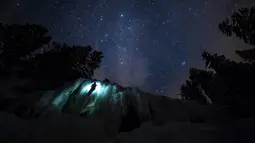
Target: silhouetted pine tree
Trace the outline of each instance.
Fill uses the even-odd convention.
[[[191,68],[189,72],[190,74],[189,79],[200,84],[201,87],[207,95],[209,92],[211,83],[214,75],[213,71],[209,71],[193,68]]]
[[[228,85],[231,85],[232,89],[235,90],[236,93],[241,94],[244,96],[249,96],[244,98],[251,100],[249,101],[253,101],[252,97],[247,95],[249,95],[254,92],[253,89],[252,84],[255,80],[255,67],[254,63],[255,55],[255,48],[247,50],[239,51],[241,50],[236,50],[237,56],[238,55],[246,61],[250,62],[252,64],[244,63],[232,63],[231,68],[228,69],[233,71],[228,74],[230,78],[229,79]],[[251,8],[241,8],[238,12],[234,12],[234,13],[231,18],[231,22],[230,23],[228,19],[219,24],[219,27],[222,32],[229,36],[231,36],[233,32],[235,35],[246,43],[253,45],[255,45],[255,11],[254,7]]]
[[[201,101],[200,96],[196,96],[191,94],[191,91],[196,89],[196,82],[204,89],[213,101],[213,103],[222,105],[226,105],[235,116],[249,116],[254,115],[255,108],[254,104],[255,98],[253,95],[254,91],[253,83],[255,80],[255,68],[254,64],[255,54],[254,49],[249,49],[251,50],[237,51],[236,52],[239,56],[251,63],[243,63],[232,61],[228,59],[223,55],[211,54],[207,52],[203,52],[202,56],[205,63],[206,67],[215,71],[211,84],[207,85],[206,82],[201,82],[208,78],[195,70],[191,75],[195,75],[194,77],[190,76],[190,80],[186,84],[182,86],[181,91],[183,97],[189,97],[192,95],[192,98]],[[241,39],[246,43],[250,44],[255,45],[255,12],[254,8],[248,9],[249,8],[239,9],[239,12],[234,12],[231,18],[231,24],[228,19],[219,24],[219,28],[225,35],[231,36],[233,32],[237,37]],[[197,95],[201,95],[200,94],[197,89]],[[206,87],[210,87],[207,92]]]
[[[0,76],[4,78],[12,76],[15,72],[20,78],[27,79],[34,82],[31,86],[26,89],[22,87],[20,91],[31,90],[34,88],[35,90],[40,89],[51,89],[61,85],[65,82],[72,81],[80,77],[85,78],[92,78],[95,69],[99,68],[101,61],[103,57],[102,52],[93,49],[89,46],[82,46],[76,45],[70,46],[66,44],[63,44],[51,42],[51,38],[48,34],[48,30],[40,25],[29,25],[31,24],[22,25],[14,24],[10,25],[6,25],[0,24]]]
[[[232,36],[234,32],[235,35],[246,43],[253,45],[255,45],[255,8],[253,7],[251,8],[240,8],[238,12],[234,12],[234,13],[231,17],[231,23],[230,20],[228,18],[224,21],[219,24],[219,28],[222,32],[228,36]],[[255,48],[247,50],[239,51],[241,50],[238,50],[236,51],[237,55],[238,55],[246,61],[250,62],[254,62],[255,58]]]
[[[235,51],[237,55],[238,55],[243,59],[248,62],[253,63],[255,62],[255,48],[252,49],[240,51],[236,50],[238,51]]]
[[[224,21],[219,24],[219,29],[224,33],[229,36],[232,36],[233,33],[239,38],[243,40],[246,43],[250,44],[255,45],[255,8],[253,7],[251,8],[240,8],[238,12],[234,12],[232,16],[231,17],[231,23],[230,20],[228,18]]]
[[[36,56],[35,58],[31,58],[24,64],[26,68],[21,72],[20,77],[30,79],[37,83],[38,88],[52,88],[56,86],[60,85],[68,81],[72,81],[78,78],[87,78],[91,79],[94,73],[94,70],[100,67],[100,64],[103,57],[101,51],[93,51],[90,46],[84,47],[86,46],[69,46],[65,44],[54,44],[52,50]]]
[[[181,89],[179,90],[181,90],[180,94],[183,100],[195,100],[199,102],[199,103],[206,104],[207,102],[203,95],[203,94],[200,88],[199,89],[199,84],[196,82],[190,80],[186,80],[186,84],[181,85]]]
[[[21,59],[27,56],[27,55],[31,55],[33,52],[46,46],[49,44],[52,38],[51,37],[47,35],[49,31],[45,28],[39,25],[30,25],[32,24],[20,25],[16,24],[6,25],[0,23],[0,44],[1,42],[0,51],[0,59],[1,77],[7,77],[7,75],[11,74],[12,69],[18,66],[20,66],[21,62]]]

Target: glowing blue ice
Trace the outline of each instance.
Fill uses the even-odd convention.
[[[124,92],[120,91],[117,85],[112,84],[98,81],[96,81],[96,86],[94,91],[89,95],[87,94],[91,89],[94,82],[88,80],[84,80],[80,79],[82,80],[78,80],[71,86],[66,88],[61,92],[56,95],[48,97],[48,96],[43,97],[41,100],[44,104],[41,103],[42,105],[47,106],[47,102],[44,100],[49,100],[48,104],[51,104],[54,108],[60,109],[61,111],[64,106],[74,112],[70,112],[70,114],[82,113],[86,111],[87,113],[87,110],[89,114],[93,114],[97,111],[102,110],[102,108],[106,107],[107,104],[112,105],[120,104],[122,107]]]
[[[106,85],[102,83],[97,81],[96,84],[97,85],[95,89],[92,93],[91,95],[94,95],[102,97],[106,95],[107,95],[107,93],[109,89],[108,85]],[[87,85],[86,83],[81,92],[81,94],[85,94],[88,93],[92,86],[93,82],[89,82]]]

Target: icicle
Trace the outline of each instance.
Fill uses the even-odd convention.
[[[201,90],[203,95],[207,102],[207,103],[212,104],[212,102],[209,96],[208,95],[207,96],[205,92],[201,87],[201,85],[199,85],[199,87]]]

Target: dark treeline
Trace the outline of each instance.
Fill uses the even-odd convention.
[[[52,89],[57,87],[61,85],[66,82],[72,81],[80,77],[85,78],[91,79],[94,73],[95,69],[99,68],[103,56],[101,51],[93,50],[90,46],[72,45],[71,46],[63,43],[59,43],[52,41],[52,37],[48,36],[48,30],[40,25],[33,25],[27,24],[23,25],[13,24],[8,25],[0,24],[0,78],[2,82],[5,81],[14,76],[22,80],[29,80],[31,85],[20,87],[16,89],[19,94],[26,93],[41,89]]]
[[[237,55],[241,57],[245,62],[239,62],[228,59],[223,55],[211,54],[205,51],[202,53],[202,57],[205,62],[205,66],[208,70],[204,70],[193,68],[191,68],[189,72],[189,80],[186,80],[186,83],[181,86],[181,95],[182,99],[187,100],[195,100],[203,104],[212,104],[219,105],[230,111],[235,117],[249,117],[255,115],[255,95],[254,97],[255,89],[254,85],[255,81],[255,48],[245,50],[239,50],[235,51]],[[232,16],[219,24],[219,30],[225,35],[230,37],[233,35],[237,37],[241,40],[248,44],[255,45],[255,8],[241,8],[238,12],[234,12]]]

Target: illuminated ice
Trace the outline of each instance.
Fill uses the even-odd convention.
[[[90,114],[90,115],[100,111],[101,113],[101,110],[106,110],[112,112],[118,112],[119,105],[120,106],[124,106],[125,102],[123,101],[122,101],[125,94],[124,90],[120,90],[119,86],[115,84],[103,82],[101,81],[95,81],[97,86],[93,92],[90,91],[94,83],[95,82],[90,80],[78,79],[73,85],[65,87],[63,87],[63,90],[59,93],[51,95],[51,99],[47,99],[50,97],[44,96],[40,101],[44,103],[46,99],[47,100],[49,104],[43,104],[41,103],[40,106],[46,106],[51,105],[51,107],[47,109],[53,109],[62,112],[62,109],[69,112],[65,112],[65,114],[79,114],[85,112]]]
[[[109,88],[107,85],[100,83],[102,82],[97,81],[96,84],[97,85],[95,89],[92,93],[92,95],[101,96],[105,96]],[[89,92],[92,86],[92,84],[95,82],[88,82],[90,83],[86,83],[83,88],[81,92],[81,94],[85,94]]]

